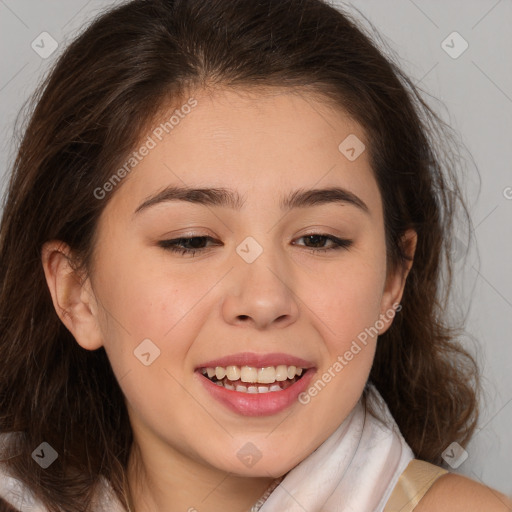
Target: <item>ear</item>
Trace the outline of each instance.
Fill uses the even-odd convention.
[[[103,341],[97,315],[98,311],[96,299],[91,287],[90,279],[83,280],[72,267],[70,263],[72,256],[69,246],[63,242],[57,240],[53,240],[43,244],[41,256],[42,263],[46,279],[55,309],[59,317],[81,347],[88,350],[95,350],[103,345]]]
[[[401,240],[402,248],[408,259],[403,265],[399,265],[396,269],[388,272],[382,298],[380,320],[384,325],[383,329],[379,329],[379,335],[383,334],[391,325],[396,312],[400,310],[401,306],[399,306],[403,293],[407,277],[412,266],[417,242],[417,235],[416,231],[412,229],[408,229],[402,236]]]

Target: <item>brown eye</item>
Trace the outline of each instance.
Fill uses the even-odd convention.
[[[158,245],[166,250],[173,252],[181,253],[183,255],[188,254],[192,256],[199,251],[203,251],[206,240],[214,240],[210,237],[204,236],[200,236],[198,237],[184,237],[175,239],[167,240],[163,240],[158,243]]]
[[[306,247],[310,248],[314,252],[320,251],[325,252],[333,250],[338,250],[343,248],[347,248],[351,246],[353,242],[352,240],[338,238],[332,235],[322,234],[310,234],[300,237],[299,240],[303,238],[303,239],[308,241]],[[323,247],[326,241],[329,241],[333,244],[329,247]],[[320,247],[312,247],[308,244],[316,245],[320,245]]]

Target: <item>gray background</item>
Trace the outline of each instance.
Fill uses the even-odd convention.
[[[418,85],[442,102],[433,104],[447,122],[457,130],[472,156],[464,183],[469,201],[478,253],[472,249],[466,260],[461,260],[457,268],[459,303],[469,309],[467,329],[478,341],[477,350],[471,339],[465,339],[466,346],[478,356],[483,372],[485,393],[478,430],[467,448],[468,458],[455,470],[512,496],[512,373],[509,368],[512,358],[512,233],[510,226],[512,214],[512,4],[510,0],[359,0],[340,4],[364,23],[362,14],[375,25],[390,48],[398,54],[400,64]],[[66,45],[88,20],[102,10],[121,2],[93,0],[0,0],[1,67],[0,84],[0,177],[3,190],[15,149],[13,126],[19,109]],[[41,42],[41,32],[48,32],[59,44],[57,50],[44,60],[31,47],[32,41]],[[455,55],[463,48],[463,40],[467,41],[468,49],[455,59],[443,49],[442,43],[454,30],[462,37],[448,38],[445,47]],[[481,191],[477,195],[478,175],[470,166],[477,168],[481,178]],[[45,48],[49,49],[49,40],[45,39]]]

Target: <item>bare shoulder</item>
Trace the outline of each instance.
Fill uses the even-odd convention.
[[[440,476],[414,509],[414,512],[480,512],[485,510],[487,512],[512,512],[512,500],[496,490],[464,476],[451,473]]]

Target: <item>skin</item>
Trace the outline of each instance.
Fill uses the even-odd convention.
[[[93,272],[81,283],[71,271],[67,258],[72,252],[58,240],[49,242],[43,247],[42,261],[55,309],[80,346],[90,351],[104,346],[125,397],[136,444],[130,460],[129,481],[136,512],[198,510],[202,512],[248,510],[276,477],[283,475],[314,451],[346,418],[360,398],[372,365],[378,338],[369,338],[367,345],[306,405],[299,403],[271,416],[248,417],[235,413],[209,396],[193,369],[211,359],[246,351],[260,353],[283,352],[311,361],[320,377],[351,345],[352,341],[400,302],[409,266],[391,272],[386,261],[382,200],[369,163],[368,150],[350,162],[337,147],[351,133],[367,144],[364,130],[341,110],[332,109],[312,96],[284,90],[262,91],[196,91],[197,106],[138,164],[109,197],[99,222]],[[181,185],[235,188],[246,201],[241,210],[176,201],[158,204],[134,215],[137,206],[167,185]],[[367,205],[368,213],[351,204],[330,203],[281,212],[279,198],[295,189],[321,188],[336,185],[348,189]],[[170,252],[157,244],[160,240],[209,235],[214,241],[193,257]],[[328,238],[309,244],[304,236],[312,233],[333,235],[353,242],[349,248],[315,253],[311,249],[332,247]],[[132,353],[148,337],[162,352],[150,366],[144,366]],[[235,250],[250,235],[264,250],[253,263],[246,263]],[[257,447],[262,458],[250,468],[242,464],[236,453],[249,441]],[[415,233],[409,230],[404,237],[413,256]],[[388,329],[393,319],[385,316],[380,333]]]
[[[512,500],[505,495],[485,485],[464,476],[452,473],[448,473],[440,477],[432,486],[418,504],[413,512],[433,512],[437,511],[450,512],[512,512]]]

